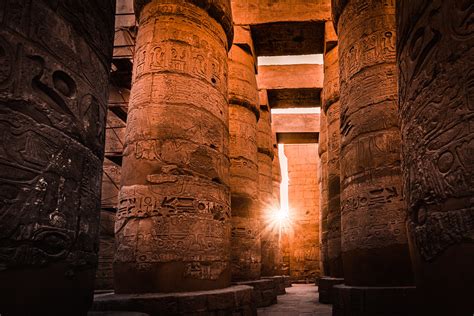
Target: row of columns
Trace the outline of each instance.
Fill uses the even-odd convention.
[[[344,285],[337,285],[329,296],[334,304],[333,315],[469,315],[474,309],[467,295],[473,292],[473,271],[465,264],[472,261],[472,215],[474,211],[471,201],[473,193],[469,178],[473,168],[467,153],[473,150],[472,134],[469,127],[473,122],[469,83],[473,73],[460,69],[472,69],[474,62],[472,57],[473,35],[466,21],[473,16],[468,4],[431,1],[386,1],[338,0],[332,2],[334,22],[338,32],[338,45],[324,54],[325,74],[320,140],[321,178],[321,233],[322,265],[326,276],[343,276]],[[319,286],[326,284],[323,277]]]

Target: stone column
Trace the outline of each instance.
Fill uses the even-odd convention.
[[[131,95],[129,105],[119,204],[115,226],[117,248],[114,265],[115,293],[173,292],[203,290],[227,287],[230,283],[230,201],[229,186],[227,72],[227,49],[232,41],[232,24],[229,1],[225,1],[135,0],[135,8],[140,26],[137,34]]]
[[[335,315],[392,315],[396,312],[405,315],[412,315],[411,307],[414,288],[409,286],[413,283],[405,227],[405,204],[402,197],[402,183],[400,161],[401,142],[397,108],[397,76],[395,58],[395,0],[361,0],[333,1],[333,10],[339,38],[341,120],[340,124],[341,138],[341,218],[342,250],[345,286],[339,286],[339,293],[334,308]],[[353,300],[360,300],[356,305]]]
[[[399,38],[398,36],[399,95],[403,151],[402,155],[405,193],[408,207],[408,229],[409,241],[418,292],[422,295],[420,302],[423,307],[421,311],[431,315],[472,315],[474,308],[472,297],[474,290],[474,271],[472,267],[474,260],[474,109],[474,46],[472,1],[432,1],[422,0],[410,1],[400,0],[397,13]]]
[[[230,171],[230,183],[232,198],[232,249],[231,253],[232,267],[232,281],[246,281],[260,278],[261,270],[261,256],[260,223],[258,213],[258,169],[257,146],[257,121],[259,116],[258,103],[258,93],[255,72],[255,61],[250,49],[242,49],[242,43],[232,45],[229,55],[229,92],[230,114],[229,118],[230,130],[230,160],[231,164]],[[239,34],[245,30],[238,29]]]
[[[324,271],[326,276],[319,280],[319,301],[323,303],[333,303],[334,299],[334,295],[333,286],[344,282],[341,252],[341,219],[340,196],[340,110],[339,77],[339,61],[337,41],[332,41],[334,46],[325,52],[324,57],[324,86],[322,96],[322,110],[326,115],[328,147],[327,154],[327,196],[328,201],[327,222],[327,251],[328,271]]]
[[[320,128],[318,148],[318,152],[320,159],[319,177],[320,189],[320,232],[321,247],[320,245],[321,253],[321,266],[323,275],[329,275],[328,239],[328,228],[327,224],[328,206],[328,156],[327,151],[328,147],[327,136],[327,120],[324,111],[321,111],[320,116]]]
[[[272,276],[277,274],[278,246],[279,226],[272,225],[271,220],[272,213],[278,211],[273,202],[273,175],[272,171],[274,155],[273,150],[272,140],[271,117],[269,105],[260,105],[260,119],[258,123],[258,158],[259,180],[259,211],[262,224],[262,276]]]
[[[92,302],[94,280],[97,263],[100,193],[108,88],[108,78],[113,41],[115,1],[93,1],[57,2],[20,0],[2,2],[0,6],[0,136],[0,246],[0,313],[7,315],[56,314],[84,315]]]

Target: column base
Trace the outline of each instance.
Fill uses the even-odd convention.
[[[284,280],[285,288],[292,287],[292,280],[290,276],[289,275],[285,275],[283,276]]]
[[[286,294],[286,292],[285,288],[286,288],[285,284],[285,280],[283,276],[271,276],[269,277],[262,277],[262,279],[269,279],[274,281],[277,291],[277,295],[282,295]]]
[[[277,303],[277,288],[274,280],[270,279],[261,279],[259,280],[245,281],[237,282],[234,284],[239,285],[249,286],[253,288],[252,293],[253,299],[257,308],[266,307]]]
[[[416,309],[416,287],[406,286],[408,287],[361,287],[341,285],[336,285],[333,287],[334,291],[333,316],[417,316]]]
[[[121,311],[145,313],[151,316],[200,315],[229,315],[252,316],[257,315],[256,307],[252,293],[253,289],[249,286],[241,285],[238,285],[218,290],[172,293],[119,294],[112,293],[95,295],[92,309],[94,312],[99,311]]]
[[[325,304],[333,304],[335,299],[334,297],[335,295],[335,291],[333,287],[336,285],[340,285],[344,283],[344,278],[321,277],[316,279],[316,283],[318,286],[319,298],[319,302]]]

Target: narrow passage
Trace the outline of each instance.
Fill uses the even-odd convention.
[[[332,306],[330,305],[320,304],[318,300],[319,298],[318,288],[313,284],[293,284],[293,286],[286,289],[287,294],[278,296],[278,303],[268,307],[258,309],[258,316],[311,316],[313,315],[318,316],[332,316]]]

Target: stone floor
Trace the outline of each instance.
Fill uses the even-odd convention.
[[[286,289],[287,294],[278,296],[278,303],[268,307],[258,309],[258,316],[309,316],[313,315],[320,316],[331,316],[332,312],[332,306],[318,303],[318,298],[319,294],[317,291],[318,288],[313,284],[293,284],[293,286]]]

